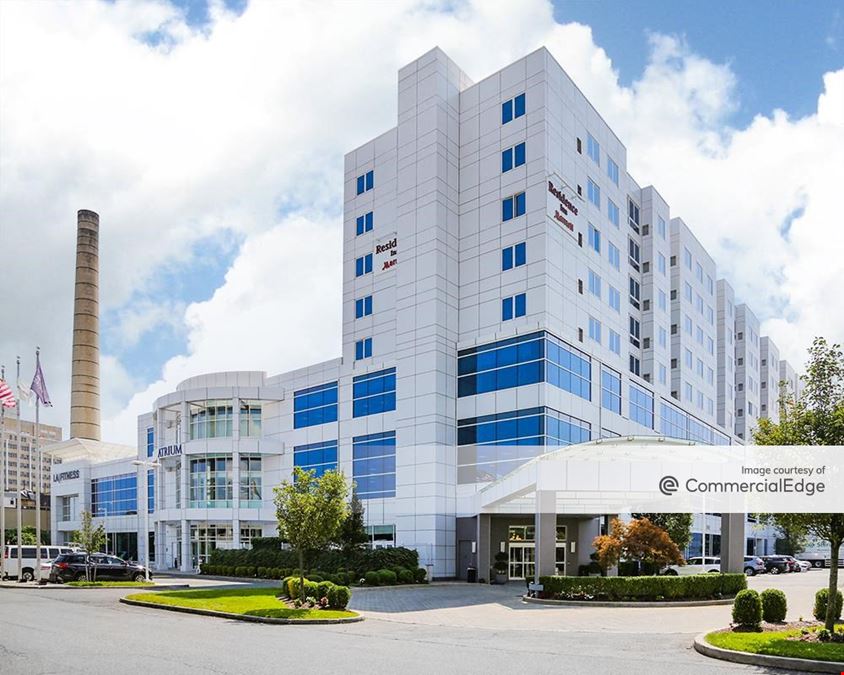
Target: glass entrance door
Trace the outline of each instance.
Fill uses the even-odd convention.
[[[555,570],[555,574],[558,576],[565,576],[566,552],[566,545],[564,541],[561,545],[559,541],[556,547]]]
[[[535,543],[511,543],[509,547],[509,579],[519,579],[532,578],[535,573]]]

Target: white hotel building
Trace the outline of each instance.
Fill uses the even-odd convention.
[[[550,447],[622,435],[660,435],[708,444],[743,443],[761,413],[759,384],[793,368],[768,361],[764,381],[760,369],[759,324],[746,304],[735,306],[730,285],[719,278],[715,262],[654,186],[640,186],[627,171],[626,147],[544,47],[476,83],[437,48],[398,71],[398,125],[345,155],[342,353],[337,359],[273,377],[261,372],[216,373],[190,378],[138,420],[138,448],[104,461],[98,448],[66,457],[53,487],[54,541],[63,541],[77,528],[80,509],[91,509],[115,533],[126,533],[125,546],[143,556],[143,519],[136,515],[149,474],[150,536],[157,568],[193,569],[216,547],[247,547],[252,537],[276,534],[272,490],[299,465],[320,471],[337,468],[355,481],[375,544],[414,546],[436,577],[464,576],[468,565],[478,566],[482,578],[494,553],[507,550],[513,579],[533,575],[534,516],[505,505],[480,514],[477,492]],[[569,575],[589,560],[590,542],[604,524],[603,513],[558,517],[558,568]],[[768,553],[766,541],[748,529],[748,552]],[[707,551],[717,551],[718,524],[708,524]],[[690,553],[701,553],[703,524],[699,518]],[[131,462],[157,459],[160,466],[149,471]],[[775,354],[773,343],[765,337],[765,355]]]

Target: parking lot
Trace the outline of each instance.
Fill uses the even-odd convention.
[[[519,598],[523,585],[494,586],[445,583],[426,586],[356,590],[351,606],[365,614],[366,622],[345,626],[277,626],[259,625],[124,606],[117,602],[127,589],[70,589],[50,587],[29,590],[0,588],[0,656],[3,673],[102,673],[120,671],[159,673],[267,673],[289,668],[299,672],[424,672],[461,673],[512,671],[592,673],[691,673],[764,672],[755,668],[711,661],[690,649],[692,639],[698,632],[728,624],[731,607],[647,608],[548,607],[524,604]],[[803,573],[749,578],[750,587],[760,590],[772,586],[784,589],[789,601],[789,618],[810,617],[813,593],[828,581],[825,570]],[[216,583],[205,579],[191,579],[192,585],[207,586]],[[185,579],[161,577],[162,584]]]

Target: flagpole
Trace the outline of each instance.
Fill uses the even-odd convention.
[[[40,435],[40,419],[39,415],[40,407],[40,397],[36,395],[35,433],[33,442],[35,443],[35,455],[38,465],[36,476],[36,568],[35,576],[36,583],[40,584],[41,580],[41,490],[42,466],[39,437]],[[40,364],[40,347],[36,347],[36,364]]]
[[[16,504],[17,546],[17,581],[22,582],[23,563],[22,560],[22,516],[21,493],[21,467],[23,456],[22,451],[20,409],[20,403],[16,407],[17,431],[17,460],[16,475],[17,479]],[[18,355],[16,359],[17,371],[17,382],[19,385],[20,379],[20,358]]]
[[[5,579],[6,537],[5,533],[6,525],[5,513],[6,479],[6,471],[7,467],[6,454],[5,413],[6,405],[0,405],[0,580]],[[0,364],[0,381],[5,381],[5,366]]]

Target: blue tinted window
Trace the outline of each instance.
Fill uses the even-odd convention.
[[[137,514],[137,475],[133,473],[93,479],[91,481],[91,510],[93,516],[100,517]]]
[[[526,210],[526,197],[524,192],[519,194],[514,197],[515,201],[515,205],[514,214],[517,217],[525,214]]]
[[[329,383],[294,392],[294,428],[301,428],[337,421],[338,386],[336,381]]]
[[[152,427],[147,428],[146,440],[146,444],[147,456],[148,458],[153,456],[155,451],[154,442],[154,428]]]
[[[509,320],[513,318],[513,297],[502,299],[502,321]]]
[[[502,124],[505,124],[509,122],[513,119],[513,103],[512,98],[511,100],[505,101],[502,105]]]
[[[374,188],[374,172],[370,170],[364,174],[357,177],[356,184],[356,193],[359,195]]]
[[[515,266],[520,266],[526,264],[526,244],[523,242],[515,245]]]
[[[513,158],[515,167],[525,164],[526,158],[525,147],[525,143],[520,143],[514,147],[514,153]]]
[[[374,172],[370,170],[365,175],[366,190],[371,190],[374,186]]]
[[[147,492],[148,512],[153,513],[155,509],[155,472],[152,470],[147,470]]]
[[[525,94],[523,93],[515,97],[514,102],[514,106],[513,117],[516,118],[521,116],[525,114]]]
[[[502,220],[507,221],[513,218],[514,208],[514,199],[511,197],[503,200],[502,203]]]
[[[600,189],[598,185],[592,181],[591,177],[588,181],[588,198],[599,210],[601,205],[601,200]]]
[[[356,259],[355,264],[355,273],[357,277],[372,272],[373,257],[371,253]]]
[[[372,355],[372,339],[368,337],[355,342],[355,359],[358,360],[371,357]]]
[[[629,390],[629,413],[630,419],[650,429],[654,429],[654,398],[652,393],[631,383]]]
[[[512,148],[502,151],[502,172],[507,172],[513,168],[513,152]]]
[[[371,295],[355,300],[355,318],[361,318],[372,314],[372,296]]]
[[[294,447],[294,466],[298,466],[305,470],[314,470],[316,478],[322,475],[327,471],[332,470],[337,470],[337,448],[338,444],[337,440],[322,442]]]
[[[396,372],[394,368],[384,370],[353,377],[353,417],[361,417],[395,410],[396,394]]]
[[[526,295],[523,293],[515,295],[514,304],[514,313],[515,317],[525,316],[526,312]]]
[[[367,213],[357,217],[356,222],[356,235],[361,235],[373,229],[373,212],[367,212]]]
[[[603,408],[621,415],[621,379],[619,374],[609,369],[602,369],[601,374],[601,382],[602,404]]]
[[[357,178],[356,192],[358,195],[362,194],[365,190],[365,179],[363,175],[362,175]]]
[[[513,247],[509,247],[502,249],[502,270],[510,270],[513,266]]]
[[[362,499],[395,497],[395,463],[396,445],[395,432],[386,432],[363,436],[353,437],[353,479],[355,483],[357,495]]]

